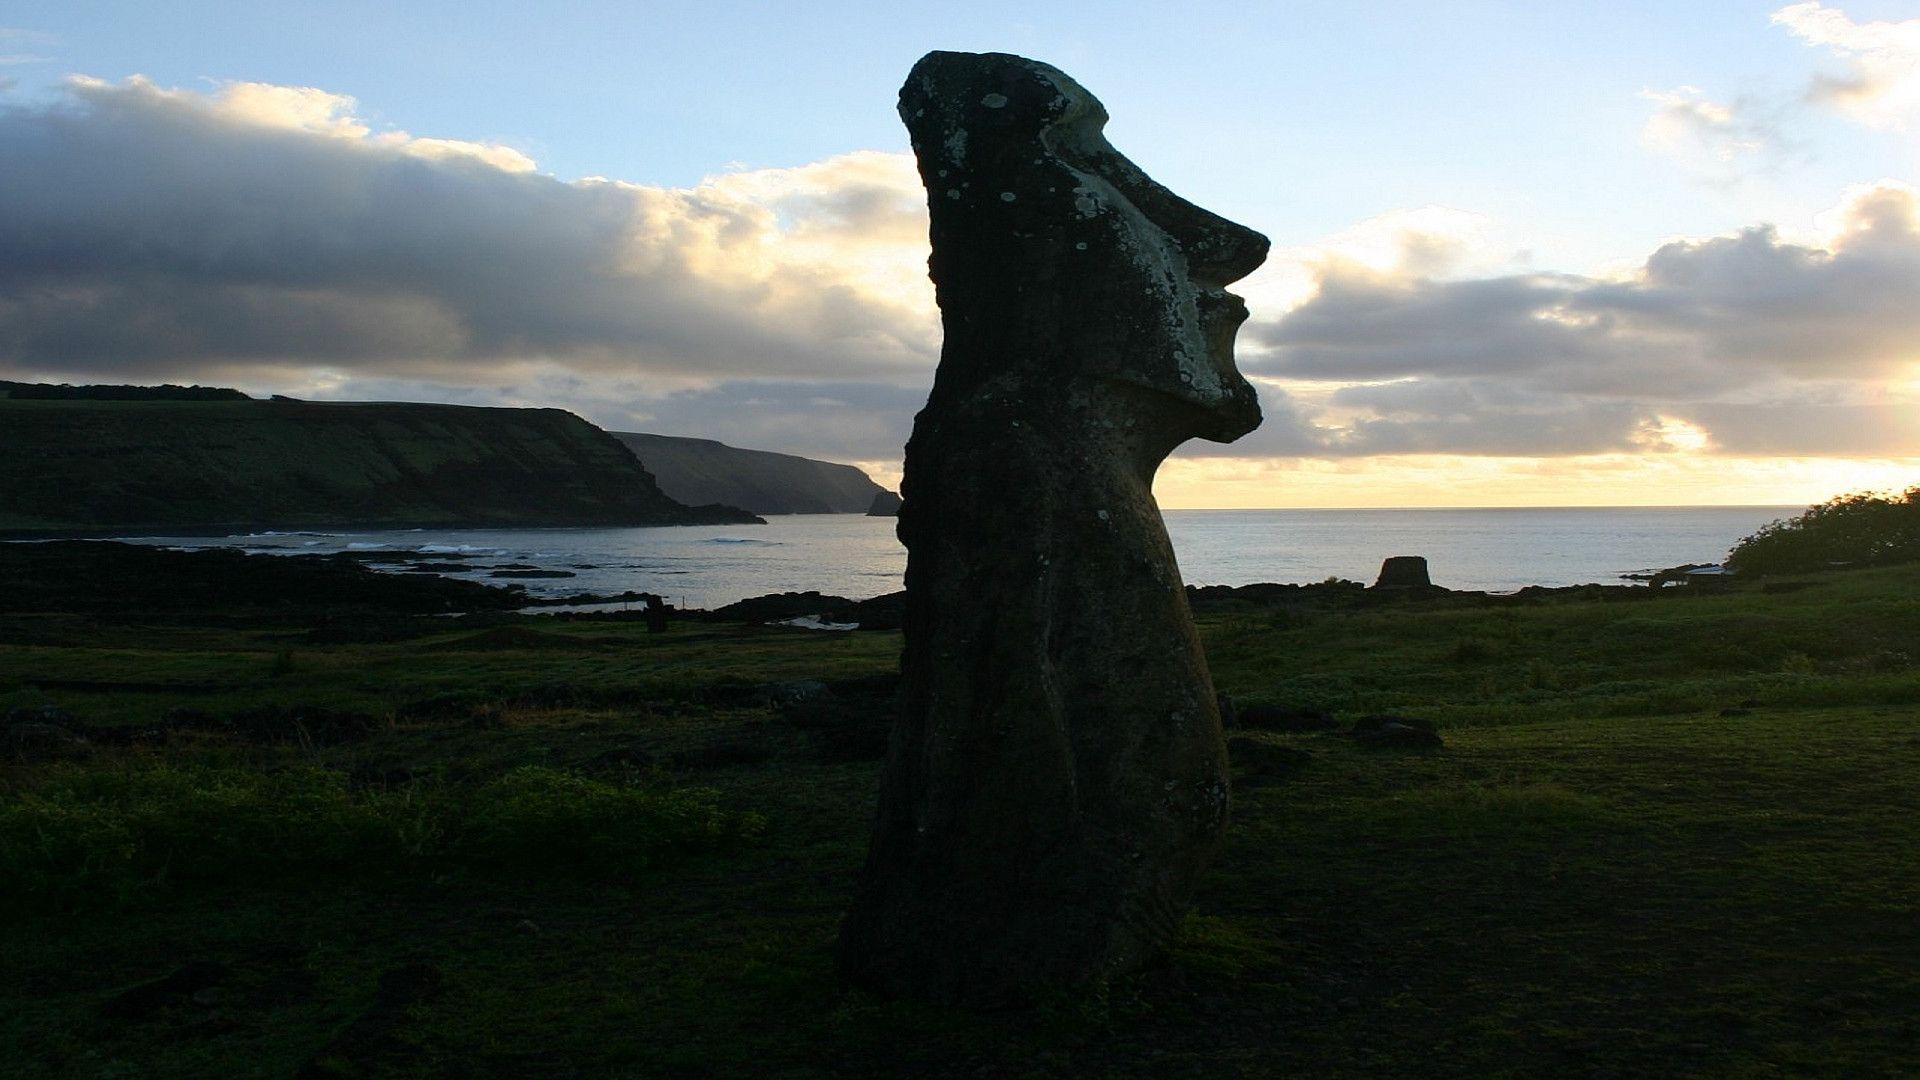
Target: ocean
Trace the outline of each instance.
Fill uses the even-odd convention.
[[[1338,576],[1371,584],[1385,556],[1425,555],[1434,583],[1453,588],[1508,592],[1528,585],[1621,584],[1623,574],[1689,563],[1717,563],[1738,539],[1800,507],[1175,510],[1164,515],[1188,584],[1307,583]],[[485,581],[502,564],[527,565],[574,575],[550,579],[513,579],[535,597],[655,591],[679,606],[710,608],[764,593],[814,590],[857,600],[900,589],[906,554],[893,535],[894,519],[846,515],[772,516],[764,526],[271,532],[223,537],[137,537],[127,540],[188,548],[223,546],[274,554],[411,551],[466,557],[450,576]]]

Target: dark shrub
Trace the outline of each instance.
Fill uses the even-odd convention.
[[[1839,496],[1790,519],[1773,522],[1738,543],[1727,558],[1727,567],[1742,573],[1760,574],[1805,572],[1840,565],[1872,565],[1920,559],[1920,485],[1898,495],[1858,493]]]

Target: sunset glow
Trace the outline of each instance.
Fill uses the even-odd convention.
[[[1270,236],[1272,257],[1236,287],[1253,311],[1238,340],[1238,365],[1261,391],[1266,423],[1231,447],[1189,443],[1158,481],[1167,506],[1308,506],[1803,503],[1846,489],[1899,486],[1919,474],[1920,206],[1911,151],[1920,20],[1879,21],[1804,2],[1731,20],[1694,56],[1582,63],[1577,34],[1551,33],[1569,80],[1512,93],[1409,104],[1319,58],[1310,77],[1345,89],[1316,114],[1261,64],[1236,65],[1234,137],[1209,140],[1205,168],[1176,136],[1222,68],[1116,63],[1089,72],[1117,114],[1116,143],[1174,187]],[[129,30],[49,17],[0,83],[0,243],[31,252],[16,304],[0,304],[0,377],[61,382],[197,382],[300,397],[563,407],[609,429],[655,431],[858,463],[888,484],[940,353],[940,324],[927,274],[926,196],[881,88],[837,124],[810,128],[806,150],[768,149],[833,81],[790,79],[712,89],[774,105],[736,112],[738,147],[699,157],[709,118],[680,99],[649,92],[649,70],[607,68],[596,107],[547,110],[544,131],[510,99],[478,91],[458,110],[390,85],[404,73],[349,65],[236,67],[178,43],[170,65],[128,67]],[[1405,162],[1388,148],[1423,146],[1418,124],[1377,140],[1339,139],[1333,111],[1366,103],[1368,128],[1438,113],[1482,118],[1450,129],[1447,153]],[[1463,55],[1505,55],[1496,27],[1466,17],[1439,32]],[[1541,158],[1559,185],[1470,163]],[[925,43],[902,33],[888,71],[903,70]],[[580,77],[536,64],[525,92]],[[1573,201],[1572,175],[1623,179]],[[1116,36],[1103,54],[1119,61],[1139,42]],[[1744,41],[1751,63],[1733,63],[1722,39]],[[1560,118],[1578,109],[1590,120],[1575,133]],[[393,35],[420,31],[397,15]]]

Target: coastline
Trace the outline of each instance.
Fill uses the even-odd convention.
[[[1510,593],[1529,587],[1626,584],[1626,575],[1653,573],[1668,567],[1717,563],[1737,540],[1787,513],[1777,508],[1619,508],[1392,509],[1165,512],[1184,582],[1197,587],[1275,583],[1304,585],[1335,578],[1371,583],[1389,556],[1418,555],[1428,558],[1433,584],[1460,591]],[[346,553],[365,561],[420,562],[425,555],[459,555],[468,568],[450,573],[471,581],[499,566],[552,571],[552,580],[524,580],[529,598],[542,602],[588,594],[603,597],[655,592],[679,607],[713,609],[750,597],[809,591],[861,601],[900,589],[906,558],[889,519],[850,514],[776,515],[755,526],[555,526],[451,529],[432,526],[372,530],[306,526],[238,532],[208,529],[135,535],[119,530],[87,538],[186,548],[227,547],[273,554]]]

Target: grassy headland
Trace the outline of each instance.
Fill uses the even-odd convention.
[[[732,447],[714,440],[629,432],[611,432],[645,462],[664,490],[677,500],[691,504],[719,503],[765,514],[863,513],[884,490],[857,467],[781,453]]]
[[[1490,602],[1434,597],[1365,605],[1207,604],[1200,617],[1217,683],[1239,701],[1332,711],[1343,721],[1387,711],[1435,721],[1447,746],[1431,753],[1368,748],[1336,732],[1237,734],[1234,830],[1164,968],[1016,1013],[986,1015],[879,1001],[835,981],[828,948],[864,848],[899,637],[684,623],[657,637],[626,620],[490,615],[329,623],[252,611],[244,619],[152,620],[135,611],[0,614],[0,711],[16,709],[0,800],[0,1069],[8,1076],[513,1075],[1909,1075],[1920,1069],[1920,728],[1920,567],[1909,564],[1707,589],[1602,591]]]
[[[0,397],[0,534],[101,534],[134,531],[232,531],[264,528],[621,525],[757,522],[758,518],[729,506],[683,506],[664,495],[632,452],[616,438],[563,410],[483,408],[407,403],[320,403],[285,400],[43,399]]]

